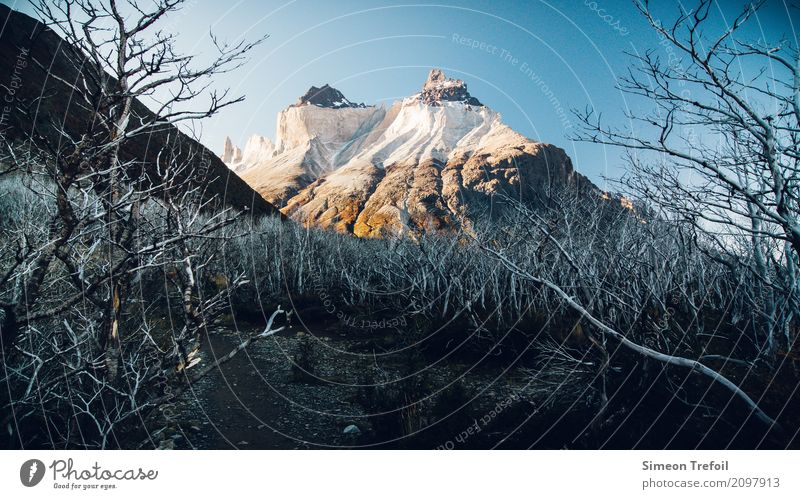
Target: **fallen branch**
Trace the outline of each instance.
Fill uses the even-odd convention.
[[[245,349],[255,341],[269,337],[285,329],[285,326],[273,329],[272,326],[277,315],[282,313],[287,314],[279,306],[271,315],[263,332],[256,334],[250,336],[222,357],[218,357],[216,360],[195,373],[190,377],[187,376],[187,382],[175,389],[170,393],[159,398],[147,404],[156,407],[172,401],[176,399],[190,387],[211,372],[218,369],[224,364],[231,360],[240,352]]]
[[[501,253],[479,242],[478,243],[483,249],[493,255],[509,270],[519,276],[546,287],[553,291],[573,309],[597,328],[605,335],[615,339],[627,348],[649,358],[654,359],[669,365],[684,367],[699,373],[722,385],[743,401],[759,419],[768,426],[781,430],[780,425],[763,411],[758,406],[744,391],[726,377],[698,361],[659,352],[631,341],[623,334],[608,326],[594,316],[570,296],[560,287],[551,281],[537,277],[525,271]]]

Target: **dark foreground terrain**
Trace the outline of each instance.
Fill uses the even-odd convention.
[[[377,331],[374,339],[365,339],[366,334],[347,334],[321,323],[305,325],[314,328],[316,337],[306,333],[304,325],[295,323],[285,331],[258,344],[207,377],[175,407],[177,424],[152,438],[157,445],[181,448],[232,448],[273,449],[363,447],[481,447],[500,443],[506,433],[491,423],[512,406],[525,384],[524,377],[510,369],[487,363],[442,362],[427,366],[408,351],[392,351],[386,348],[391,339]],[[214,337],[205,356],[223,355],[237,344],[238,334],[227,331]],[[486,412],[482,422],[477,422],[481,434],[473,428],[476,422],[472,416],[478,409]]]
[[[419,343],[410,347],[399,344],[397,331],[348,328],[332,321],[318,320],[295,320],[286,330],[251,347],[200,382],[176,404],[165,409],[166,418],[159,421],[159,428],[140,444],[143,448],[212,449],[402,448],[430,449],[531,448],[775,448],[798,447],[796,412],[800,404],[798,361],[788,354],[761,401],[785,426],[783,435],[766,435],[756,422],[748,421],[734,401],[729,401],[721,415],[707,404],[720,404],[717,391],[688,376],[676,394],[656,383],[642,390],[636,374],[648,379],[654,366],[645,366],[613,389],[610,404],[599,414],[597,392],[582,387],[576,392],[579,373],[567,374],[558,390],[550,392],[552,380],[537,380],[535,349],[511,356],[493,351],[479,357],[467,352],[468,340],[437,359],[427,357]],[[230,329],[219,330],[204,353],[206,360],[225,354],[258,326],[241,326],[240,334]],[[766,382],[756,373],[744,375],[754,393]],[[688,399],[697,391],[704,391],[705,403]],[[536,385],[545,383],[547,388],[540,391]]]

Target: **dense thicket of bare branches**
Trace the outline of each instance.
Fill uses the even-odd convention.
[[[735,366],[768,371],[772,365],[763,358],[763,341],[769,331],[751,308],[759,290],[750,279],[712,255],[704,231],[690,223],[661,219],[648,211],[606,196],[576,197],[567,194],[552,197],[549,207],[535,211],[506,199],[508,217],[501,222],[478,230],[477,237],[425,236],[416,241],[361,241],[290,225],[270,227],[268,222],[252,231],[249,239],[233,240],[227,245],[225,263],[239,269],[263,269],[245,301],[276,299],[283,296],[310,297],[323,305],[330,315],[359,310],[367,321],[382,317],[407,317],[408,327],[397,327],[399,334],[416,332],[426,338],[460,331],[459,342],[470,336],[485,338],[482,348],[510,347],[509,337],[527,335],[521,347],[549,351],[554,362],[530,388],[540,393],[555,368],[576,357],[569,344],[597,358],[592,378],[601,384],[610,369],[620,362],[620,346],[664,364],[703,374],[743,402],[768,428],[775,423],[745,392],[718,372]],[[581,394],[594,386],[578,385],[574,389]],[[586,371],[586,364],[579,362],[573,368]]]
[[[179,135],[173,123],[209,117],[225,106],[242,100],[209,89],[215,75],[237,68],[254,43],[242,42],[231,46],[214,41],[219,53],[203,65],[175,50],[174,35],[159,30],[163,16],[180,8],[181,0],[162,0],[144,5],[134,2],[66,0],[57,2],[41,1],[34,5],[42,21],[69,42],[62,49],[80,75],[76,80],[62,79],[75,118],[61,123],[36,121],[27,142],[10,145],[2,162],[19,175],[10,180],[17,187],[4,196],[2,275],[0,281],[4,375],[9,387],[2,399],[5,435],[13,445],[27,445],[32,437],[41,445],[103,447],[121,446],[117,432],[140,426],[152,410],[192,379],[185,371],[197,362],[198,350],[211,322],[226,305],[228,295],[246,280],[243,275],[232,275],[208,289],[206,268],[215,251],[203,251],[238,214],[220,207],[205,191],[208,179],[196,150],[183,150],[188,141],[167,137],[153,164],[141,165],[142,158],[124,159],[120,150],[133,139],[155,133]],[[149,301],[142,283],[158,274],[167,304]],[[170,319],[169,327],[153,324],[159,319],[147,311],[158,306]],[[144,98],[155,112],[134,111]],[[199,110],[190,108],[206,97],[210,102]],[[45,67],[49,61],[32,61]]]
[[[555,197],[548,208],[533,211],[509,200],[504,221],[478,229],[477,236],[425,236],[417,240],[360,240],[334,233],[308,229],[276,219],[239,219],[194,242],[190,260],[196,261],[197,296],[208,302],[225,297],[236,320],[266,316],[276,303],[295,308],[302,319],[317,306],[328,320],[359,329],[384,319],[411,342],[476,340],[476,347],[485,351],[500,350],[516,355],[529,348],[539,353],[528,392],[536,399],[575,403],[597,400],[599,414],[610,394],[603,392],[606,378],[629,369],[631,356],[618,349],[620,338],[604,336],[599,327],[568,306],[563,295],[541,284],[541,279],[553,283],[605,325],[621,333],[627,341],[667,355],[696,360],[719,371],[743,365],[745,372],[769,370],[760,353],[764,329],[751,310],[753,283],[707,253],[700,230],[690,224],[659,219],[644,210],[623,208],[618,199]],[[184,352],[173,357],[157,354],[177,364],[191,361],[197,338],[186,333],[193,327],[183,301],[187,281],[180,278],[186,250],[176,247],[141,267],[128,311],[131,322],[140,323],[154,343],[163,349],[178,338],[185,342]],[[14,240],[30,214],[48,212],[37,197],[26,193],[30,185],[16,185],[4,199],[4,211],[17,214],[5,228],[4,238]],[[176,229],[167,222],[170,210],[179,208],[154,202],[142,214],[155,241],[166,237]],[[56,336],[70,338],[71,331],[92,330],[90,323],[54,322],[49,323]],[[38,363],[31,358],[18,372],[19,380],[29,380]],[[195,214],[200,226],[217,218],[210,214]],[[566,385],[558,374],[569,371],[572,382]],[[39,341],[53,337],[40,331]],[[13,261],[13,254],[6,254],[4,263]]]
[[[30,427],[49,429],[46,441],[55,446],[119,447],[117,434],[137,425],[195,374],[186,370],[197,362],[201,341],[216,317],[224,311],[229,293],[244,281],[241,275],[230,276],[223,285],[209,284],[206,265],[216,251],[205,251],[221,228],[233,220],[227,212],[212,214],[202,212],[202,205],[187,198],[143,202],[137,228],[144,233],[118,250],[135,255],[129,268],[108,277],[109,270],[121,266],[110,250],[99,202],[92,193],[73,192],[69,197],[76,218],[83,221],[56,262],[50,265],[35,300],[13,338],[8,333],[14,325],[7,315],[3,323],[4,384],[11,392],[11,400],[4,400],[6,424],[19,445],[26,445]],[[35,177],[17,177],[3,183],[3,211],[2,242],[9,250],[3,254],[2,267],[9,276],[2,289],[3,298],[13,296],[23,287],[32,269],[28,253],[37,253],[50,242],[48,226],[39,223],[58,212],[53,193]],[[110,299],[113,279],[124,278],[130,279],[116,314]],[[119,321],[109,338],[106,328],[112,317]],[[44,436],[38,431],[33,433],[39,440]]]
[[[800,282],[797,269],[800,262],[800,134],[800,52],[790,41],[770,42],[767,38],[752,42],[740,33],[749,22],[754,22],[763,1],[746,5],[742,12],[722,28],[714,29],[715,1],[703,0],[682,8],[671,23],[661,21],[659,8],[646,1],[636,4],[670,57],[659,57],[657,49],[634,55],[629,75],[620,82],[621,91],[644,99],[653,106],[650,114],[628,116],[633,124],[629,130],[607,127],[592,110],[579,115],[585,127],[580,139],[623,147],[627,152],[631,168],[624,184],[631,193],[661,212],[661,216],[694,225],[704,242],[698,247],[745,279],[754,281],[746,297],[750,310],[747,316],[760,330],[758,340],[763,357],[771,361],[779,350],[788,351],[792,343],[791,327],[800,313]]]

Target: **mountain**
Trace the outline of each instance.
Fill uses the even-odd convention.
[[[58,139],[53,123],[63,124],[67,131],[77,136],[91,116],[76,99],[71,99],[69,86],[62,82],[80,81],[79,65],[87,62],[77,63],[65,41],[49,28],[31,17],[0,4],[0,83],[5,100],[0,128],[4,143],[20,145],[33,133]],[[153,169],[159,152],[167,148],[178,151],[176,160],[191,158],[203,176],[207,195],[226,205],[250,210],[255,214],[280,214],[278,209],[259,195],[246,183],[230,170],[218,156],[174,126],[168,125],[148,134],[135,137],[124,144],[120,153],[122,161],[129,161],[132,169]],[[135,101],[133,105],[134,117],[151,119],[154,114],[141,102]]]
[[[574,171],[571,160],[561,148],[527,139],[503,123],[500,115],[470,95],[464,81],[447,78],[441,70],[433,69],[420,92],[386,107],[350,105],[341,93],[326,85],[323,92],[314,87],[294,105],[278,113],[276,143],[255,135],[237,157],[228,139],[223,157],[254,189],[292,218],[312,226],[330,228],[364,237],[423,230],[456,230],[470,227],[475,220],[494,209],[494,196],[503,193],[533,204],[543,201],[555,189],[597,190],[586,178]]]

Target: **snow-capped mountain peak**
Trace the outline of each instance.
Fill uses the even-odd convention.
[[[374,236],[418,227],[453,228],[469,224],[472,216],[487,209],[477,205],[498,192],[525,192],[533,198],[554,184],[567,185],[589,184],[574,172],[570,161],[562,149],[530,140],[505,125],[499,114],[470,95],[464,81],[447,78],[441,70],[435,69],[430,72],[421,92],[396,102],[389,107],[354,104],[330,86],[313,87],[294,104],[281,111],[277,118],[275,144],[260,136],[253,136],[239,154],[227,140],[223,159],[267,200],[281,207],[285,213],[308,224],[334,228],[361,236]]]

